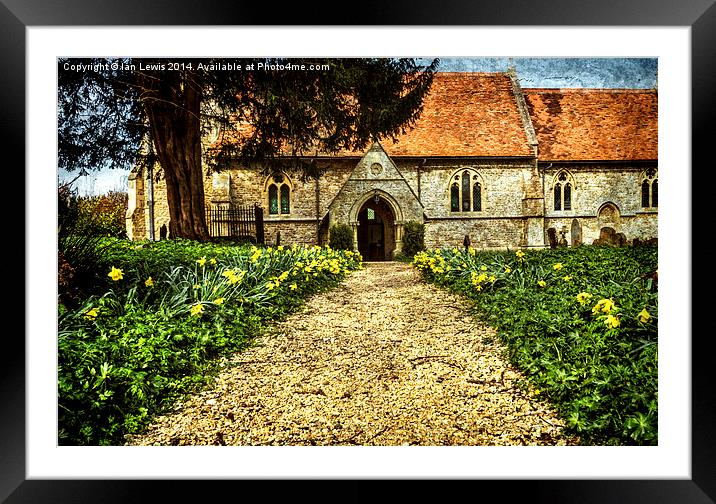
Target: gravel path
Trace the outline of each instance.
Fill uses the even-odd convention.
[[[515,383],[523,377],[505,361],[494,330],[479,324],[469,315],[462,299],[423,282],[418,272],[405,263],[366,263],[363,270],[351,274],[336,290],[312,297],[302,311],[277,324],[256,346],[225,360],[214,387],[178,405],[174,413],[156,419],[143,435],[129,438],[127,444],[138,445],[575,445],[575,440],[561,436],[562,423],[538,396],[521,391]]]

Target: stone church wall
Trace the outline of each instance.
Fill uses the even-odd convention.
[[[499,249],[524,247],[526,243],[526,220],[523,216],[523,199],[525,195],[525,186],[531,175],[532,163],[527,160],[476,160],[469,162],[462,160],[429,161],[419,167],[413,162],[397,162],[401,172],[418,194],[418,178],[420,182],[420,194],[426,218],[425,241],[428,248],[462,246],[465,235],[469,236],[474,247],[484,249]],[[470,169],[480,177],[482,188],[482,210],[478,212],[450,212],[450,188],[454,175],[462,173],[463,169]]]
[[[590,164],[586,165],[566,165],[552,166],[544,171],[544,185],[546,209],[545,232],[552,227],[556,230],[558,239],[560,231],[564,230],[567,243],[572,244],[572,221],[577,218],[582,232],[581,243],[590,244],[600,236],[601,227],[612,227],[616,233],[623,233],[627,241],[631,242],[635,237],[644,240],[658,237],[658,214],[656,209],[645,209],[641,207],[641,179],[646,166],[633,166],[618,164]],[[554,186],[556,177],[564,170],[569,175],[568,180],[573,185],[571,210],[554,210]],[[608,217],[600,216],[599,211],[606,205],[613,205],[618,211]]]
[[[572,245],[572,223],[577,220],[582,243],[590,244],[599,237],[602,226],[612,227],[630,242],[635,238],[645,240],[658,237],[658,214],[656,209],[641,209],[641,178],[646,167],[620,164],[566,164],[541,168],[545,200],[536,202],[544,207],[544,219],[538,216],[528,221],[523,214],[523,199],[532,168],[530,160],[427,160],[393,160],[407,183],[385,181],[380,188],[400,202],[409,200],[408,193],[420,194],[421,208],[406,204],[405,220],[425,220],[425,239],[427,248],[462,246],[465,235],[469,235],[473,246],[482,249],[513,249],[527,246],[527,237],[537,222],[542,229],[544,246],[549,246],[547,230],[554,227],[558,239],[563,229],[568,243]],[[326,244],[328,223],[324,221],[320,230],[316,215],[316,189],[314,181],[302,182],[297,174],[287,173],[291,189],[291,212],[287,215],[269,215],[266,176],[255,170],[235,169],[205,177],[205,195],[208,204],[262,205],[265,218],[265,243],[274,245],[279,234],[281,244]],[[350,205],[372,187],[369,181],[346,184],[359,159],[320,160],[328,170],[319,180],[319,219],[323,219],[334,199],[342,204],[331,216],[332,222],[346,220]],[[465,168],[474,170],[482,181],[482,212],[450,212],[450,192],[451,176]],[[130,178],[130,203],[126,218],[132,239],[146,239],[149,233],[148,190],[147,178],[134,174]],[[571,210],[554,211],[554,181],[560,170],[566,170],[573,185]],[[161,178],[153,183],[155,225],[155,239],[159,239],[161,226],[169,223],[165,181]],[[614,204],[618,212],[599,216],[599,210],[606,204]]]

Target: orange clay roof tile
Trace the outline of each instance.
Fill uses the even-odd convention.
[[[612,89],[524,89],[523,92],[539,144],[539,159],[546,161],[576,160],[580,161],[603,160],[658,160],[658,94],[656,90]]]
[[[531,152],[520,116],[509,75],[505,73],[456,73],[436,73],[430,92],[424,100],[422,113],[412,129],[397,138],[397,144],[387,139],[382,142],[387,153],[392,156],[530,156]]]

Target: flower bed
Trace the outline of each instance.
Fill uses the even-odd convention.
[[[497,252],[478,252],[473,249],[443,249],[416,254],[413,263],[427,280],[462,294],[473,301],[476,315],[497,329],[502,340],[508,346],[510,360],[527,374],[531,386],[549,399],[564,418],[569,429],[588,444],[621,445],[628,444],[651,445],[657,443],[657,396],[658,374],[657,358],[658,298],[654,273],[657,267],[657,247],[632,247],[620,248],[583,246],[565,249]]]
[[[155,414],[169,406],[182,395],[196,390],[211,379],[216,356],[246,348],[267,323],[297,309],[308,295],[336,286],[348,272],[361,267],[361,257],[353,252],[316,247],[269,248],[220,246],[181,241],[134,243],[115,239],[104,245],[102,263],[104,272],[90,294],[75,307],[59,306],[58,345],[59,443],[78,445],[117,444],[125,434],[136,432]]]

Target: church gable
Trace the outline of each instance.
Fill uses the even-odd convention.
[[[408,184],[404,177],[395,164],[382,147],[380,143],[376,141],[361,159],[356,166],[349,178],[350,181],[370,180],[375,182],[384,181],[402,181]]]
[[[391,203],[396,219],[416,220],[423,221],[423,208],[417,196],[393,161],[378,142],[374,143],[357,164],[346,182],[329,206],[330,218],[332,222],[337,221],[347,222],[355,219],[360,206],[368,199],[372,197],[379,197]]]

